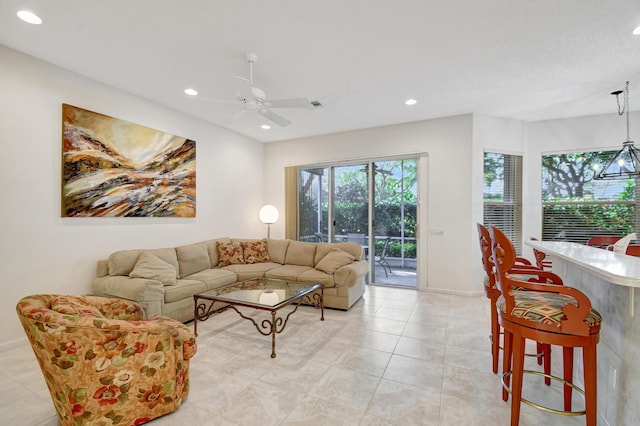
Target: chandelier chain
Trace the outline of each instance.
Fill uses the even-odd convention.
[[[630,140],[630,135],[629,137],[630,132],[629,119],[629,83],[627,80],[625,88],[625,97],[624,102],[625,104],[624,109],[626,112],[626,122],[627,138],[627,142],[631,141]]]
[[[618,108],[618,115],[621,116],[626,113],[626,122],[627,138],[627,142],[630,141],[629,113],[629,93],[628,86],[629,88],[629,83],[627,80],[624,91],[618,91],[611,93],[616,95],[616,99]],[[620,93],[624,93],[623,104],[621,108],[619,97]]]

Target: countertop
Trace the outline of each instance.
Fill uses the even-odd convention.
[[[611,251],[571,242],[526,240],[525,244],[552,256],[556,256],[581,268],[589,271],[593,274],[605,280],[618,285],[630,287],[640,287],[640,257],[631,256],[624,254],[618,254]]]

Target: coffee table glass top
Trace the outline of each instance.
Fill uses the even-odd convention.
[[[321,288],[321,284],[304,282],[287,281],[283,280],[263,278],[256,278],[243,281],[201,293],[197,296],[204,298],[212,298],[218,301],[227,301],[233,303],[238,303],[270,307],[274,307],[292,300]]]

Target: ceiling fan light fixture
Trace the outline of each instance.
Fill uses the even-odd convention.
[[[42,24],[42,19],[34,13],[30,11],[26,10],[21,10],[17,12],[17,16],[23,21],[31,24],[38,25]]]
[[[413,98],[410,98],[405,101],[405,105],[409,106],[413,106],[413,105],[417,104],[417,100]]]
[[[190,96],[197,96],[198,94],[197,90],[196,90],[192,88],[188,88],[184,90],[184,93]]]

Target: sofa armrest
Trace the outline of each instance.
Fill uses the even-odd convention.
[[[135,301],[143,306],[147,318],[158,315],[162,315],[162,305],[164,302],[164,285],[160,281],[142,278],[133,278],[126,276],[106,276],[96,278],[92,284],[92,294],[100,296],[113,297]]]
[[[369,267],[367,262],[363,260],[355,261],[336,270],[334,275],[335,285],[340,287],[341,285],[349,287],[354,285],[363,277],[369,272]]]

